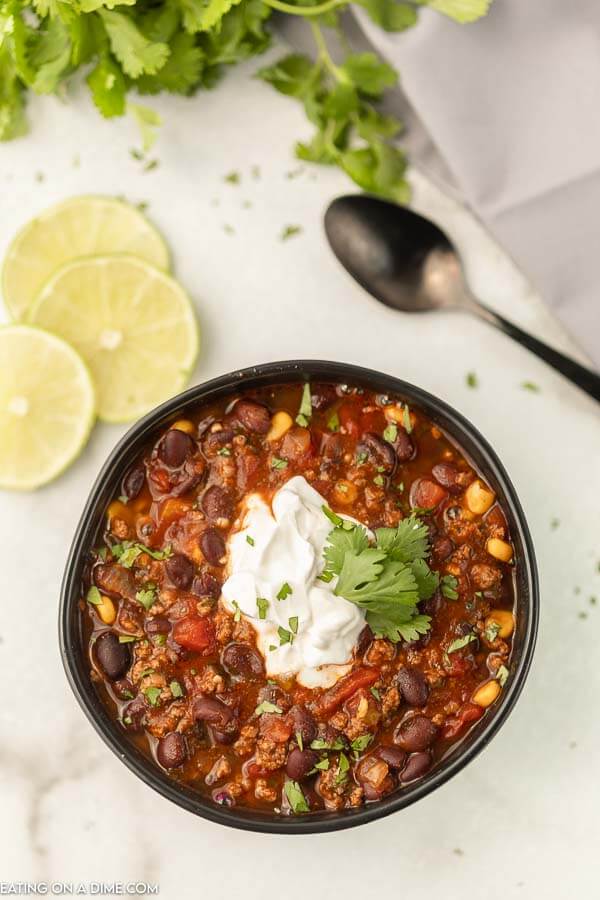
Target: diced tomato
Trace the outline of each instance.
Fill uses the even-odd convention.
[[[447,719],[441,730],[441,737],[447,740],[451,740],[455,738],[471,724],[478,720],[483,715],[484,709],[476,704],[470,703],[466,703],[458,712],[456,715]]]
[[[248,449],[247,452],[238,454],[237,463],[237,487],[240,492],[244,492],[252,488],[258,471],[260,467],[260,457],[255,453]]]
[[[361,426],[357,420],[358,412],[355,405],[350,403],[343,402],[338,409],[338,414],[341,426],[345,429],[346,433],[354,437],[358,437],[361,432]]]
[[[432,509],[436,508],[448,495],[447,491],[433,481],[422,477],[413,483],[410,490],[410,503],[413,508]]]
[[[216,639],[214,626],[211,620],[206,617],[194,616],[189,616],[175,623],[172,632],[173,639],[179,644],[186,649],[202,653],[206,653],[211,652],[214,648]]]
[[[370,687],[378,678],[380,673],[378,669],[371,667],[363,667],[355,670],[342,678],[319,698],[316,705],[316,711],[318,715],[326,716],[330,714],[340,705],[361,688]]]

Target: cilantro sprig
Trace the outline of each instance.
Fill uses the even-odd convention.
[[[156,95],[163,92],[185,95],[213,87],[227,66],[263,53],[270,45],[272,12],[308,18],[314,40],[315,58],[294,53],[261,70],[260,77],[282,93],[300,100],[315,131],[310,141],[296,144],[296,156],[305,161],[338,165],[361,187],[394,200],[406,200],[409,193],[404,153],[393,143],[403,124],[394,116],[383,114],[376,106],[386,90],[397,83],[397,72],[371,52],[351,53],[337,63],[331,56],[323,28],[337,29],[340,14],[351,6],[349,0],[303,0],[299,3],[282,0],[156,0],[151,5],[145,0],[62,0],[0,0],[0,141],[18,137],[27,130],[25,113],[26,93],[67,95],[68,84],[82,68],[94,104],[105,119],[131,114],[140,126],[143,148],[139,155],[144,159],[161,120],[155,110],[131,101],[129,95]],[[400,32],[416,24],[420,6],[427,6],[461,23],[474,21],[487,13],[491,0],[354,0],[378,26],[388,32]],[[157,160],[148,160],[145,170],[155,167]]]
[[[402,520],[396,528],[381,528],[376,530],[374,543],[370,541],[366,529],[361,525],[343,520],[324,506],[323,510],[334,525],[324,551],[325,567],[323,574],[327,580],[337,576],[334,593],[365,610],[367,623],[377,637],[385,637],[394,642],[415,640],[430,629],[430,617],[419,613],[418,602],[430,598],[440,585],[439,575],[431,570],[426,560],[429,550],[428,527],[415,516]]]

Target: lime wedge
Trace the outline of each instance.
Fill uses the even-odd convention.
[[[65,265],[52,276],[34,302],[29,315],[30,323],[59,335],[78,351],[90,368],[96,385],[98,416],[106,422],[123,422],[139,417],[157,404],[181,390],[188,378],[196,359],[199,341],[197,325],[189,298],[180,285],[170,277],[137,257],[121,255],[82,258]]]
[[[72,198],[47,210],[29,222],[15,237],[7,251],[2,272],[2,291],[7,308],[14,320],[24,320],[31,304],[47,280],[60,266],[79,257],[98,254],[123,253],[136,255],[167,272],[169,268],[169,254],[165,242],[157,231],[138,210],[125,203],[112,198],[97,196],[82,196]]]
[[[76,458],[87,442],[95,417],[95,394],[92,379],[86,365],[73,348],[54,335],[25,325],[0,326],[0,487],[21,490],[36,488],[56,477]]]

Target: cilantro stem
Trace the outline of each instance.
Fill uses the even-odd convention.
[[[309,17],[323,14],[339,6],[345,5],[348,0],[327,0],[315,6],[305,6],[292,4],[278,0],[264,0],[265,5],[282,12],[305,17]]]
[[[310,21],[310,25],[319,54],[319,58],[337,82],[347,82],[348,80],[344,73],[334,62],[329,52],[321,27],[316,22]],[[317,7],[313,7],[315,10]]]

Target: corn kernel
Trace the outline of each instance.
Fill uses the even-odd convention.
[[[509,637],[512,633],[514,629],[514,618],[512,613],[508,610],[492,609],[485,621],[485,628],[498,626],[497,636],[503,639]]]
[[[490,555],[499,560],[507,563],[511,561],[513,556],[513,548],[509,543],[498,538],[490,538],[486,544],[486,550]]]
[[[173,429],[179,430],[188,434],[193,434],[195,431],[195,426],[193,422],[183,419],[181,419],[174,422],[170,427]]]
[[[109,625],[113,624],[116,618],[116,609],[112,600],[107,595],[101,595],[101,602],[95,606],[95,608],[103,623]]]
[[[486,486],[478,479],[477,479],[470,484],[465,493],[465,501],[468,508],[472,513],[479,515],[483,515],[493,504],[495,500],[495,495],[493,491]]]
[[[491,680],[479,687],[472,696],[472,701],[477,705],[487,709],[498,697],[501,691],[501,687],[497,680]]]
[[[285,435],[288,430],[292,427],[293,423],[292,417],[286,411],[278,411],[272,416],[270,428],[266,436],[266,440],[270,442],[275,442]]]
[[[358,494],[358,490],[355,484],[347,480],[339,480],[334,487],[334,494],[337,502],[343,505],[352,503],[355,501]]]

